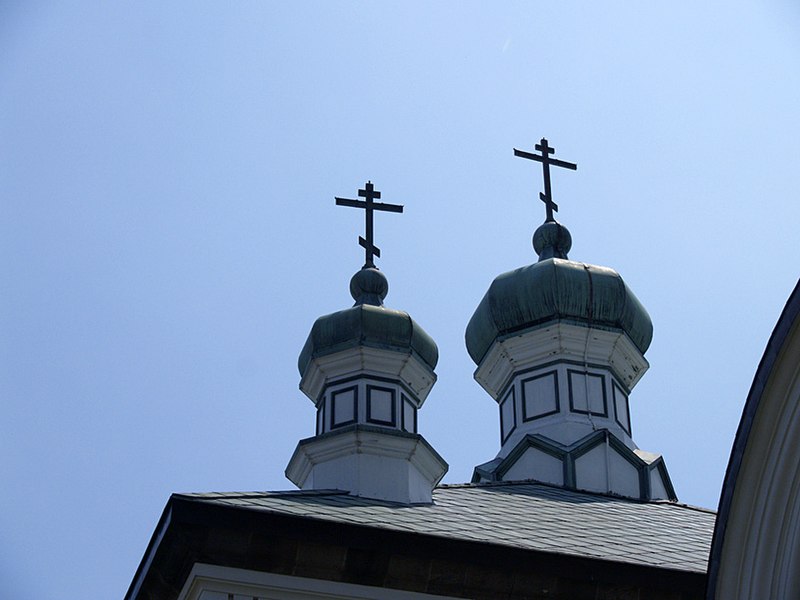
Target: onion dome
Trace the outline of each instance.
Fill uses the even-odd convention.
[[[298,365],[301,376],[300,389],[316,406],[316,435],[299,442],[286,470],[287,477],[302,489],[340,489],[357,496],[403,503],[431,503],[433,489],[447,471],[447,464],[418,432],[418,413],[436,380],[434,369],[438,360],[438,349],[432,338],[405,312],[384,307],[382,303],[388,291],[387,278],[375,267],[366,265],[351,278],[350,291],[356,303],[352,307],[317,319],[300,354]]]
[[[366,237],[359,237],[359,245],[365,249],[365,264],[351,279],[349,288],[355,303],[351,308],[321,317],[316,320],[299,356],[300,389],[316,406],[316,434],[299,442],[286,469],[286,476],[301,489],[342,489],[355,496],[407,504],[432,502],[432,491],[447,471],[448,465],[418,431],[418,413],[436,381],[435,367],[438,361],[438,350],[432,338],[405,312],[384,307],[383,302],[388,292],[388,280],[375,266],[373,258],[381,254],[374,242],[373,211],[403,212],[402,205],[373,202],[382,195],[369,181],[358,193],[364,201],[336,197],[336,205],[364,209],[366,217]]]
[[[466,330],[466,343],[469,354],[476,364],[480,364],[489,349],[497,339],[512,335],[518,335],[528,329],[557,319],[602,329],[622,330],[643,355],[652,341],[653,326],[648,313],[617,272],[612,269],[568,260],[567,253],[571,246],[571,236],[564,226],[554,221],[547,221],[534,232],[533,243],[540,262],[502,274],[495,278],[473,315]]]
[[[318,318],[312,328],[298,359],[298,366],[301,376],[305,375],[307,368],[313,359],[360,346],[394,351],[414,355],[433,370],[438,362],[438,350],[434,341],[406,312],[385,307],[383,301],[388,291],[388,283],[384,274],[375,267],[365,267],[354,275],[350,283],[350,292],[356,302],[353,307]]]
[[[543,164],[545,192],[538,194],[546,208],[546,221],[535,230],[532,241],[539,262],[496,276],[471,318],[465,334],[467,350],[477,366],[474,378],[499,405],[501,447],[495,458],[475,467],[472,482],[536,480],[554,485],[645,500],[676,498],[662,456],[640,450],[633,441],[628,397],[649,366],[644,354],[651,343],[653,329],[649,315],[615,270],[569,260],[572,239],[568,230],[554,219],[558,207],[553,200],[550,177],[550,166],[576,170],[578,165],[552,157],[554,150],[544,137],[535,147],[540,155],[515,149],[515,155]]]

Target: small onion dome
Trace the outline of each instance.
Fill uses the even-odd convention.
[[[545,253],[561,246],[564,255],[568,249],[569,232],[564,227],[551,222],[539,228],[547,227],[547,231],[534,233],[534,243],[540,255],[540,262],[499,275],[493,282],[471,318],[466,330],[466,347],[474,362],[479,365],[495,340],[512,335],[553,320],[561,319],[600,328],[623,330],[643,355],[651,343],[653,330],[651,320],[645,309],[617,272],[609,268],[590,265],[556,257],[547,258]]]
[[[538,227],[534,233],[532,241],[535,250],[539,257],[539,261],[545,260],[551,258],[560,258],[564,259],[568,258],[567,254],[571,248],[572,242],[571,235],[566,227],[555,221],[547,221]]]
[[[414,355],[433,370],[438,362],[438,349],[432,338],[405,312],[381,306],[388,291],[388,283],[385,277],[378,269],[365,267],[355,274],[350,283],[350,291],[356,302],[351,308],[320,317],[315,322],[298,359],[298,367],[302,377],[312,359],[358,346],[366,346]]]

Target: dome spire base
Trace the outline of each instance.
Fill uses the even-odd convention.
[[[546,260],[552,258],[568,259],[568,253],[572,245],[572,240],[571,235],[566,227],[554,220],[550,221],[548,220],[536,229],[533,235],[532,241],[534,249],[539,257],[539,261]]]
[[[366,265],[352,277],[350,283],[350,292],[355,302],[354,306],[364,305],[383,306],[383,302],[388,292],[388,281],[386,277],[377,267]]]

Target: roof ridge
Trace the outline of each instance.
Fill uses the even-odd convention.
[[[434,492],[462,489],[483,489],[523,487],[557,491],[572,495],[605,498],[626,503],[648,505],[660,505],[685,509],[708,514],[716,515],[717,510],[669,500],[649,500],[637,499],[614,494],[596,492],[585,490],[572,489],[550,483],[533,480],[514,481],[471,483],[458,483],[440,484],[434,488]],[[215,492],[174,493],[172,497],[194,500],[201,499],[277,498],[288,497],[350,496],[347,491],[335,489],[320,489],[316,490],[298,490]]]
[[[268,497],[297,496],[316,496],[349,495],[347,491],[335,489],[326,490],[323,489],[319,490],[291,490],[235,492],[201,492],[179,493],[173,493],[171,497],[176,497],[192,499],[201,498],[205,499],[220,498],[226,498],[230,499],[241,498]]]
[[[561,491],[572,494],[599,497],[639,504],[673,506],[716,515],[716,510],[671,500],[650,500],[633,498],[612,493],[607,493],[575,489],[536,480],[531,479],[525,480],[492,482],[439,484],[434,490],[460,489],[481,488],[512,487],[532,486]]]

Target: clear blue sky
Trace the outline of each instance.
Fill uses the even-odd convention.
[[[578,171],[553,175],[559,219],[573,232],[573,259],[616,268],[648,309],[656,327],[648,372],[631,396],[634,440],[645,450],[663,453],[681,501],[714,508],[740,412],[765,342],[797,278],[800,171],[800,10],[793,1],[759,2],[620,2],[418,3],[112,2],[2,2],[0,13],[0,598],[36,599],[56,597],[111,598],[124,595],[170,492],[290,489],[282,473],[298,440],[314,433],[313,405],[299,391],[296,358],[315,317],[349,306],[348,280],[363,262],[361,213],[334,206],[333,195],[351,196],[370,178],[388,202],[405,204],[404,215],[377,214],[378,264],[390,279],[389,306],[407,310],[440,344],[439,380],[420,415],[420,431],[451,465],[446,482],[468,481],[473,466],[493,458],[499,447],[496,404],[477,384],[462,340],[465,325],[494,276],[536,260],[529,239],[544,215],[537,167],[512,156],[512,146],[527,148],[546,135],[562,158],[579,163]]]

